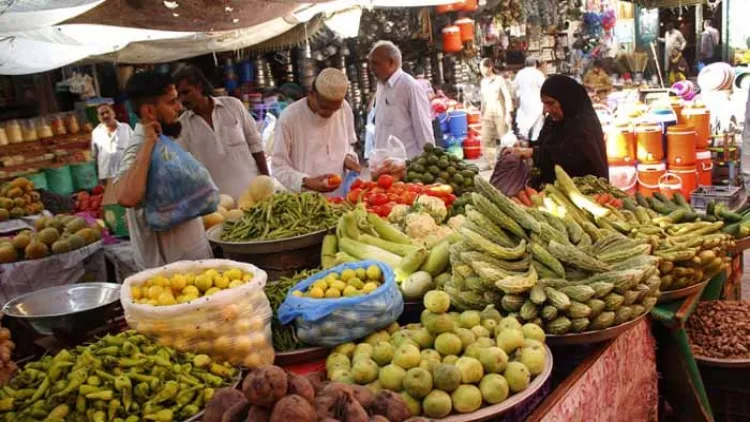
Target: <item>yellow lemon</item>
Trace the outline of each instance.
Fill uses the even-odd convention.
[[[186,303],[190,301],[190,296],[180,295],[179,296],[175,298],[176,302],[180,304]]]
[[[147,302],[148,305],[154,306],[158,306],[158,304],[157,300],[153,299],[149,299]]]
[[[201,274],[196,277],[194,283],[195,287],[197,287],[200,291],[205,292],[213,287],[213,282],[212,278],[205,274]]]
[[[337,280],[341,278],[340,277],[338,273],[334,272],[329,274],[325,277],[326,282],[330,285],[332,282]]]
[[[363,288],[364,284],[359,278],[351,278],[347,283],[348,285],[357,289],[359,289]]]
[[[230,280],[226,277],[221,277],[221,276],[214,279],[214,286],[220,289],[225,289],[229,286],[230,282]]]
[[[199,295],[196,295],[190,294],[188,295],[184,295],[186,299],[186,302],[190,302],[191,301],[199,298]]]
[[[239,312],[238,306],[234,304],[230,304],[222,309],[221,314],[221,318],[225,321],[232,321],[236,319],[237,319]]]
[[[241,270],[236,268],[224,272],[224,277],[226,277],[231,281],[237,280],[241,280],[243,276],[243,274]]]
[[[186,281],[186,285],[193,285],[196,275],[192,273],[189,273],[184,275]]]
[[[218,325],[214,322],[210,321],[202,323],[196,327],[196,332],[202,337],[210,339],[214,337],[218,334]]]
[[[166,336],[171,334],[173,330],[171,328],[166,322],[162,321],[153,324],[153,333],[158,336]]]
[[[243,366],[250,368],[261,366],[261,358],[260,354],[256,353],[250,353],[250,354],[246,356],[242,362]]]
[[[149,279],[148,279],[140,286],[145,289],[146,289],[152,285],[152,281]]]
[[[346,297],[351,297],[359,295],[359,291],[354,287],[350,285],[344,289],[343,294]]]
[[[292,293],[292,295],[295,297],[303,297],[303,293],[301,291],[297,290]]]
[[[132,296],[134,300],[138,300],[142,298],[143,295],[142,294],[141,288],[137,286],[135,286],[131,288],[131,296]]]
[[[246,282],[250,281],[255,276],[251,273],[244,273],[242,277],[242,280]]]
[[[329,287],[329,285],[326,279],[321,280],[316,281],[312,284],[312,288],[318,288],[324,291]]]
[[[234,350],[237,355],[243,356],[249,352],[252,348],[253,344],[250,338],[246,336],[239,336],[235,338]]]
[[[365,279],[366,277],[366,269],[364,268],[357,268],[355,271],[358,279]]]
[[[219,275],[219,273],[217,270],[213,269],[206,270],[203,274],[211,278],[212,279]]]
[[[173,348],[179,351],[186,352],[191,351],[193,348],[190,341],[188,339],[182,338],[176,338],[174,342]]]
[[[377,283],[373,282],[368,282],[363,286],[362,291],[366,294],[370,293],[377,289],[379,286]]]
[[[232,339],[226,336],[219,336],[214,340],[213,345],[213,349],[219,354],[225,355],[231,350],[232,346]]]
[[[174,343],[174,339],[170,336],[164,336],[159,338],[158,337],[157,343],[163,346],[168,347],[172,347]]]
[[[376,265],[371,265],[366,269],[366,274],[368,279],[374,281],[380,281],[382,276],[382,273],[380,268]]]
[[[166,278],[162,276],[155,276],[153,280],[153,284],[156,285],[163,287],[168,287],[169,285],[169,280]]]
[[[245,284],[245,282],[241,280],[234,280],[230,282],[228,288],[233,288],[238,287],[244,284]]]
[[[186,286],[181,290],[182,295],[187,296],[193,296],[197,297],[201,294],[200,293],[199,289],[197,287],[190,285],[192,286]]]
[[[157,300],[160,306],[165,306],[174,305],[176,302],[174,297],[171,291],[165,291],[159,296]]]
[[[313,287],[310,291],[310,297],[319,299],[324,297],[324,290],[319,287]]]
[[[163,293],[164,289],[160,286],[155,285],[148,288],[148,298],[154,300],[158,299],[159,296]]]
[[[253,323],[252,320],[246,319],[238,319],[234,324],[234,328],[238,333],[242,333],[245,335],[251,331],[253,327]]]
[[[342,271],[341,276],[341,281],[346,282],[350,279],[357,276],[355,270],[351,269],[346,269]]]
[[[326,298],[340,298],[341,296],[341,291],[335,288],[330,288],[326,290],[325,295]]]
[[[210,296],[221,291],[222,290],[216,287],[213,287],[209,289],[204,293],[204,296]]]
[[[179,274],[175,274],[171,279],[170,282],[170,286],[173,291],[178,292],[182,290],[187,284],[185,277]]]
[[[346,288],[347,284],[343,281],[341,280],[337,280],[331,284],[331,288],[338,289],[336,290],[342,291]]]

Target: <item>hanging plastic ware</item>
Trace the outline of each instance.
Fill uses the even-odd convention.
[[[456,53],[462,51],[463,45],[461,39],[460,28],[457,26],[448,26],[442,30],[443,44],[443,51],[447,53]]]
[[[219,203],[219,191],[206,168],[171,139],[161,134],[151,156],[144,206],[146,220],[151,229],[155,231],[165,231],[175,226],[192,219],[216,211]]]
[[[307,344],[329,347],[362,338],[396,321],[403,311],[403,296],[395,280],[395,275],[389,266],[379,261],[365,260],[340,265],[325,271],[320,272],[299,283],[290,289],[285,300],[278,309],[278,319],[283,325],[295,321],[298,339]],[[369,268],[373,264],[380,269],[383,279],[382,285],[370,293],[358,296],[323,299],[294,296],[295,291],[304,291],[316,281],[325,279],[328,275],[334,273],[338,274],[347,269]]]
[[[474,40],[475,32],[475,23],[473,19],[467,18],[458,19],[454,24],[459,27],[461,40],[463,42],[469,42]]]

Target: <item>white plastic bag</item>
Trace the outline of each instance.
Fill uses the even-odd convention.
[[[402,142],[397,137],[390,135],[384,145],[376,145],[370,156],[369,164],[373,180],[377,179],[380,174],[401,174],[405,169],[407,156],[405,148]]]
[[[160,344],[185,352],[204,353],[218,360],[226,360],[233,364],[253,367],[272,364],[275,358],[272,343],[271,323],[272,311],[264,290],[267,279],[266,273],[253,265],[229,260],[202,260],[198,261],[181,261],[159,268],[143,271],[126,279],[121,290],[121,302],[126,320],[133,329],[156,340]],[[241,286],[223,290],[211,296],[198,298],[187,303],[168,306],[156,306],[134,303],[130,288],[140,285],[157,276],[169,278],[176,274],[201,273],[209,269],[214,269],[220,272],[235,268],[254,275],[252,279]]]

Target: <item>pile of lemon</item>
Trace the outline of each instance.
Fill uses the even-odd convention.
[[[169,277],[158,275],[149,279],[139,286],[131,286],[131,295],[135,303],[157,306],[167,306],[186,303],[204,296],[210,296],[223,290],[238,287],[253,279],[253,274],[236,268],[223,271],[219,271],[215,269],[209,269],[201,273],[194,273],[174,274]]]
[[[304,297],[318,299],[333,299],[343,297],[354,297],[368,294],[376,290],[383,283],[383,277],[381,269],[376,265],[371,265],[367,268],[347,269],[343,270],[340,274],[336,272],[332,272],[322,279],[316,281],[308,287],[307,291],[295,290],[292,294],[297,297]]]

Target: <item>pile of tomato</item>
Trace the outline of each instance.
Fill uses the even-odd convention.
[[[375,181],[368,181],[357,179],[353,182],[345,200],[350,203],[355,204],[361,202],[365,203],[369,211],[386,218],[394,206],[398,204],[412,205],[419,195],[427,195],[439,198],[449,207],[457,199],[449,185],[431,185],[427,186],[421,183],[407,183],[400,181],[395,181],[391,175],[383,174]]]

